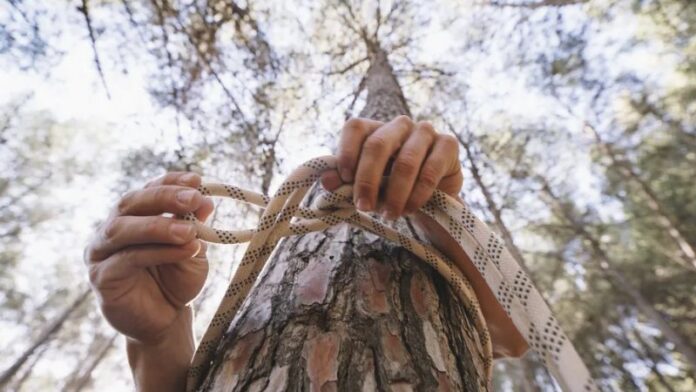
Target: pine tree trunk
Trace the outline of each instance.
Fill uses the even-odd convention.
[[[247,304],[223,338],[220,348],[201,390],[223,391],[427,391],[438,390],[471,391],[489,390],[483,368],[483,350],[477,342],[471,315],[467,314],[443,279],[407,251],[368,233],[342,223],[323,232],[288,238],[280,243],[248,299]],[[384,52],[377,44],[368,43],[371,64],[366,78],[367,102],[360,116],[387,121],[397,115],[409,113],[406,102]]]

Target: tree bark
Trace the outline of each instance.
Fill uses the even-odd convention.
[[[478,341],[471,317],[442,278],[407,251],[371,234],[341,223],[323,232],[288,238],[280,243],[240,313],[223,338],[201,389],[208,391],[388,391],[430,391],[435,390],[484,391],[489,389],[483,369],[483,349]],[[376,42],[366,42],[370,59],[370,66],[366,76],[367,101],[360,116],[384,121],[409,112],[405,99],[385,53]]]

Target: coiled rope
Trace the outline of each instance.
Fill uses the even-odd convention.
[[[332,155],[309,160],[293,171],[271,198],[260,194],[229,185],[209,183],[201,185],[199,189],[203,195],[232,198],[266,208],[256,229],[230,231],[211,228],[198,221],[193,214],[185,215],[185,219],[195,222],[199,238],[208,242],[230,244],[249,242],[248,247],[195,353],[187,378],[187,392],[196,391],[211,365],[211,359],[225,331],[241,307],[279,240],[284,237],[320,231],[343,222],[348,222],[394,242],[410,251],[433,268],[447,280],[473,320],[484,354],[484,370],[490,380],[493,359],[490,336],[473,288],[459,269],[436,249],[389,227],[355,209],[352,200],[352,187],[346,184],[333,192],[323,192],[309,209],[300,206],[306,194],[324,171],[336,168],[336,159]],[[513,322],[534,351],[538,354],[565,391],[596,391],[596,386],[583,362],[553,316],[544,300],[527,275],[510,254],[497,235],[467,207],[441,191],[437,190],[421,210],[444,228],[467,254]]]

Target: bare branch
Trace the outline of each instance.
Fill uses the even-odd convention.
[[[359,65],[368,60],[369,60],[367,56],[366,56],[359,59],[340,69],[334,71],[330,71],[327,75],[342,75]]]
[[[505,2],[492,0],[486,3],[478,3],[478,5],[488,6],[503,7],[513,8],[536,9],[546,7],[561,7],[582,4],[587,3],[587,0],[546,0],[531,2],[527,2],[513,3],[505,1]]]
[[[112,99],[108,88],[103,70],[101,64],[96,44],[96,39],[89,12],[88,4],[88,0],[82,0],[82,5],[77,7],[78,11],[80,11],[84,17],[89,34],[91,44],[94,56],[94,62],[98,72],[101,81],[105,91],[108,99]]]

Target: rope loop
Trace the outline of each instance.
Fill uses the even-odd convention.
[[[307,207],[301,206],[309,189],[319,178],[322,172],[336,168],[336,158],[332,155],[309,160],[292,172],[271,197],[226,184],[206,183],[198,188],[203,195],[230,198],[263,207],[263,213],[255,229],[227,230],[212,228],[197,220],[194,214],[187,214],[184,219],[195,222],[199,238],[209,242],[227,244],[250,242],[237,268],[216,312],[195,353],[187,378],[187,392],[194,391],[200,386],[211,365],[211,360],[223,335],[243,304],[278,241],[284,237],[320,231],[343,222],[349,223],[392,241],[405,248],[434,269],[448,282],[473,320],[478,342],[484,354],[483,366],[487,380],[490,384],[493,359],[490,335],[473,288],[461,271],[438,250],[427,244],[397,231],[355,208],[352,201],[352,186],[345,185],[332,192],[324,191]],[[586,368],[558,325],[540,294],[497,236],[464,205],[438,190],[420,210],[435,220],[453,237],[473,262],[518,329],[544,361],[564,389],[572,391],[595,391],[596,387]]]

